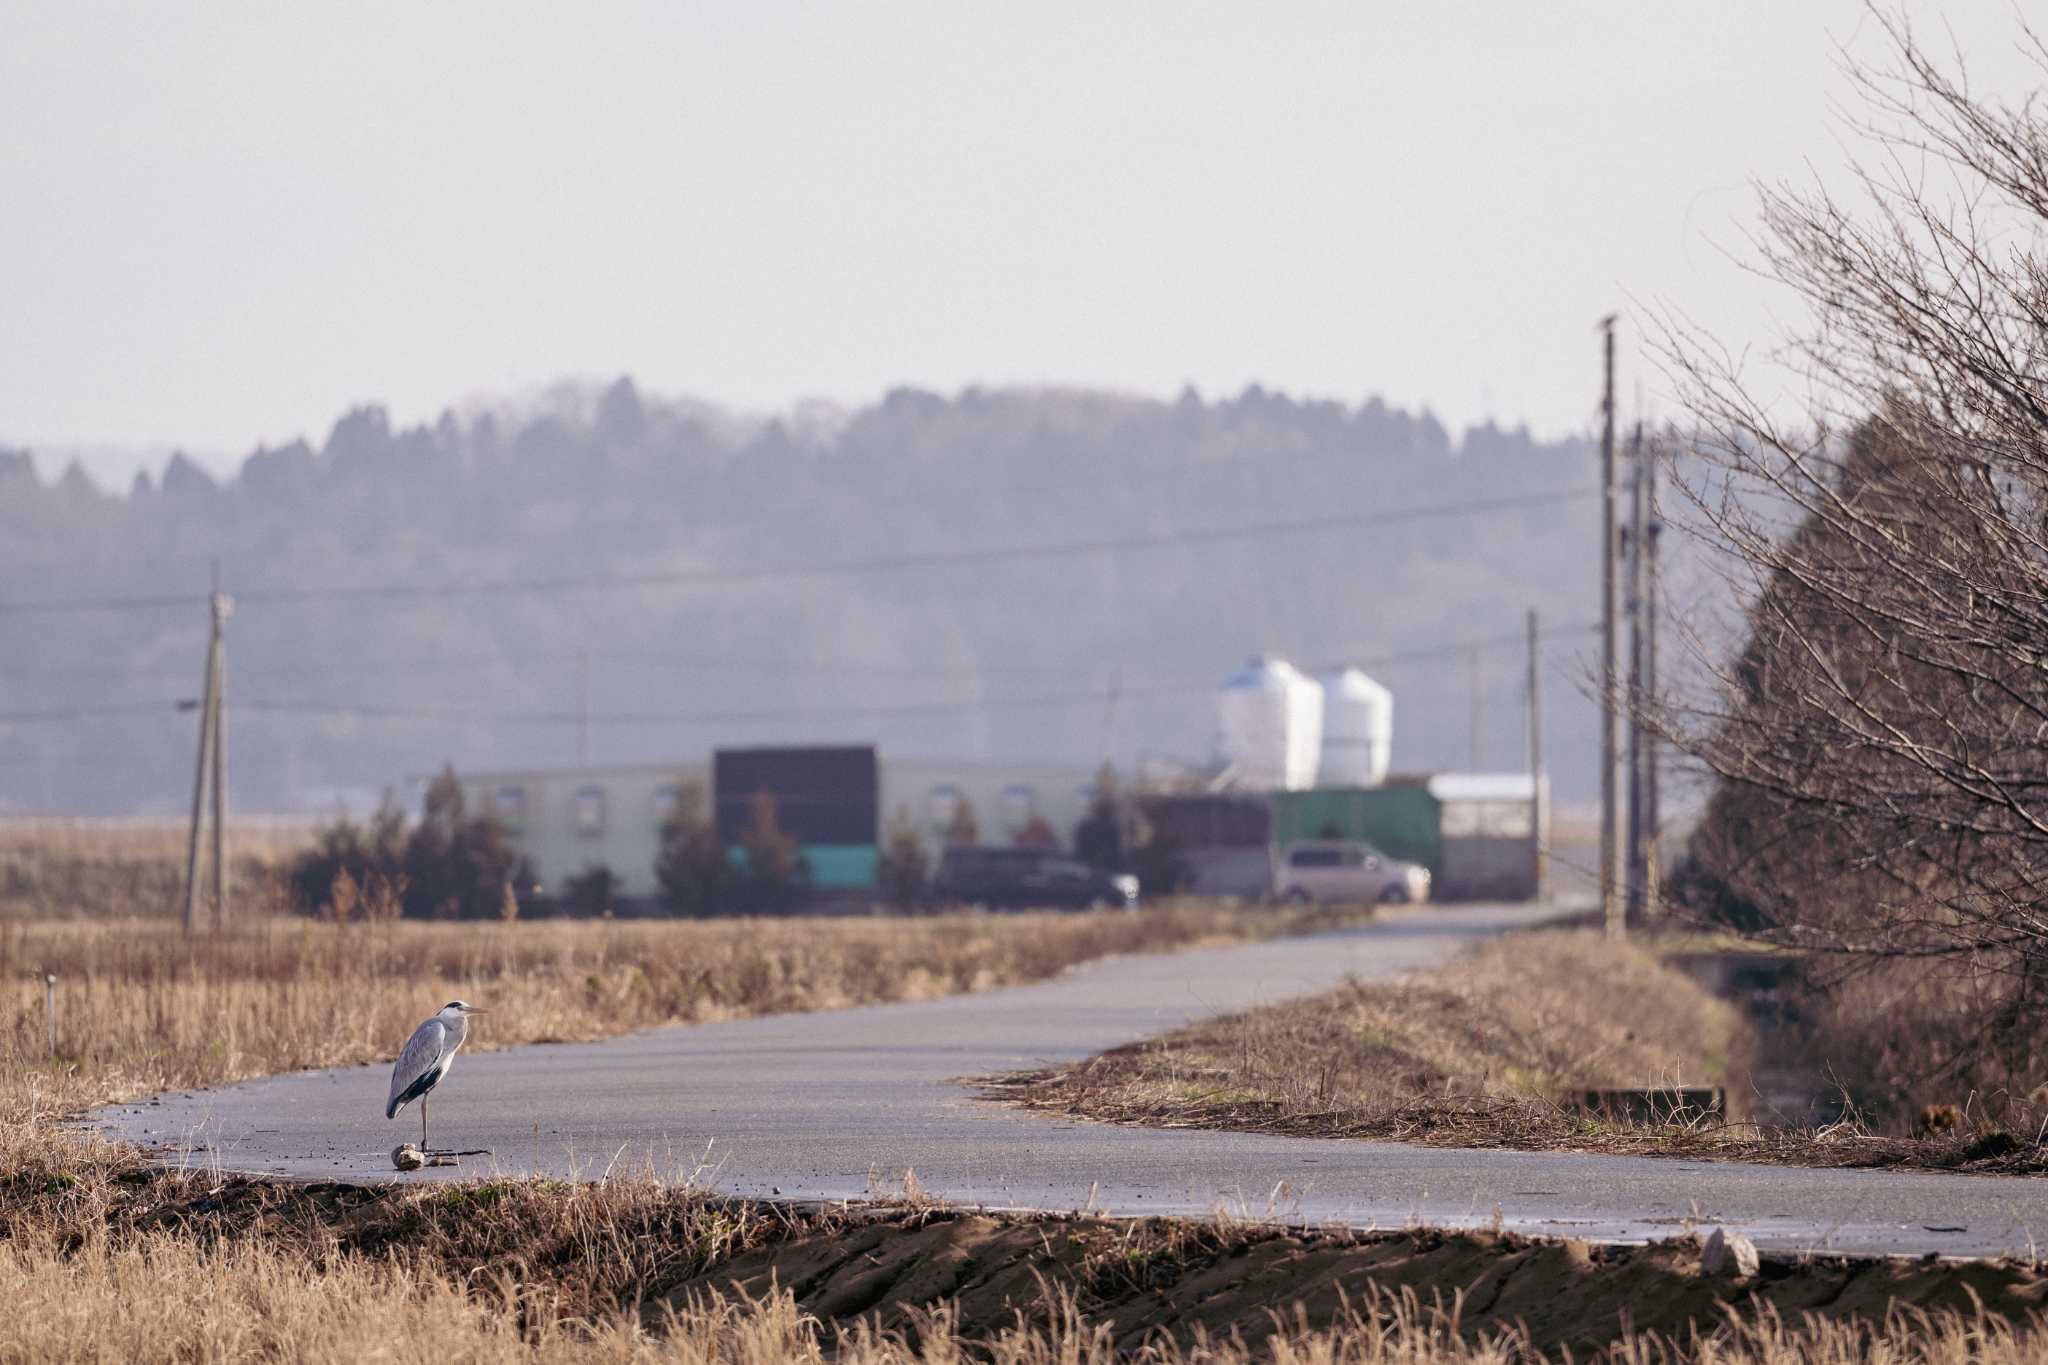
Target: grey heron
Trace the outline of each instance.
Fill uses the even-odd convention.
[[[468,1032],[468,1016],[488,1011],[456,999],[418,1026],[407,1041],[394,1067],[387,1105],[387,1119],[394,1118],[399,1110],[416,1098],[420,1103],[422,1123],[421,1151],[427,1151],[427,1094],[445,1077]]]

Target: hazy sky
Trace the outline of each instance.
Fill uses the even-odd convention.
[[[1169,395],[1189,381],[1213,396],[1253,381],[1298,392],[1431,405],[1455,427],[1490,415],[1555,434],[1589,422],[1597,383],[1593,320],[1633,296],[1675,303],[1738,345],[1768,338],[1769,298],[1721,255],[1748,219],[1747,176],[1791,177],[1842,161],[1836,42],[1876,50],[1858,0],[1745,0],[1716,4],[920,3],[173,5],[0,2],[0,441],[149,450],[181,444],[226,463],[260,442],[320,437],[346,405],[382,401],[400,421],[562,377],[633,373],[645,386],[763,410],[811,395],[861,402],[896,384],[1083,384]],[[1985,88],[2016,91],[2040,77],[2013,53],[2014,6],[1909,5],[1932,37],[1947,23]]]

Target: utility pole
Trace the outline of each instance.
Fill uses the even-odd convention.
[[[1600,893],[1604,926],[1609,938],[1623,937],[1626,929],[1621,884],[1618,796],[1618,770],[1621,760],[1617,691],[1616,564],[1614,342],[1615,315],[1609,314],[1598,324],[1603,336],[1603,375],[1601,459],[1602,478],[1601,729]]]
[[[213,571],[213,590],[210,597],[213,718],[211,727],[212,743],[212,854],[214,881],[213,927],[217,933],[223,928],[228,912],[228,870],[226,832],[227,773],[225,725],[225,694],[227,662],[223,627],[232,607],[230,600],[220,589],[217,563]]]
[[[224,723],[222,700],[225,676],[224,624],[232,609],[232,599],[220,590],[217,562],[209,602],[211,629],[199,708],[200,727],[189,829],[183,931],[189,939],[196,927],[199,897],[199,860],[202,828],[209,779],[212,784],[214,829],[211,847],[214,881],[214,922],[219,929],[227,910],[227,887],[225,826],[226,786]]]
[[[1541,897],[1544,871],[1545,791],[1543,764],[1541,710],[1541,650],[1538,611],[1531,607],[1527,613],[1527,631],[1526,732],[1529,770],[1532,786],[1530,813],[1530,852],[1533,884]]]
[[[577,761],[579,766],[589,766],[589,671],[587,650],[579,649],[576,656],[577,678]]]
[[[1482,760],[1483,690],[1481,649],[1475,644],[1468,649],[1468,673],[1470,697],[1469,736],[1469,771],[1476,773],[1481,770]]]
[[[1123,664],[1119,661],[1112,671],[1105,714],[1105,738],[1104,759],[1106,763],[1113,763],[1119,752],[1118,744],[1119,734],[1118,727],[1122,682]]]
[[[1629,655],[1626,693],[1628,745],[1626,825],[1627,922],[1641,926],[1647,911],[1647,866],[1644,842],[1646,811],[1643,783],[1643,731],[1640,714],[1644,696],[1644,595],[1647,567],[1647,490],[1642,426],[1638,419],[1630,441],[1630,525],[1627,535],[1628,582],[1624,594],[1629,633]]]
[[[1645,482],[1646,525],[1643,546],[1646,562],[1642,617],[1644,635],[1643,660],[1645,698],[1652,705],[1659,703],[1658,660],[1658,600],[1660,585],[1658,562],[1662,528],[1657,501],[1657,455],[1653,444],[1642,465]],[[1647,727],[1639,731],[1644,802],[1645,881],[1647,909],[1652,916],[1661,912],[1661,861],[1659,843],[1661,828],[1659,746],[1655,733]]]

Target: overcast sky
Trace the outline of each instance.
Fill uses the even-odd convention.
[[[1748,219],[1747,178],[1796,176],[1843,160],[1836,43],[1878,50],[1858,0],[1738,0],[1710,5],[917,3],[176,5],[0,2],[0,442],[111,449],[95,467],[112,478],[138,453],[182,444],[226,465],[258,443],[320,437],[347,405],[380,401],[401,421],[567,376],[635,375],[644,387],[762,410],[810,396],[862,402],[895,385],[1080,384],[1170,396],[1188,381],[1213,396],[1256,382],[1300,393],[1431,406],[1455,428],[1490,416],[1553,435],[1588,425],[1598,384],[1593,321],[1633,296],[1676,304],[1737,345],[1768,340],[1772,299],[1724,258]],[[2015,54],[2013,6],[1950,4],[1945,20],[1985,88],[2018,92],[2040,77]],[[1946,42],[1937,5],[1914,4],[1923,29]]]

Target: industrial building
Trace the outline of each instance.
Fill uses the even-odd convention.
[[[1354,667],[1336,667],[1311,676],[1281,659],[1260,655],[1225,679],[1218,691],[1217,759],[1207,769],[1184,769],[1171,784],[1137,791],[1137,808],[1155,838],[1166,839],[1192,891],[1257,898],[1271,891],[1273,851],[1292,841],[1358,839],[1430,870],[1437,899],[1527,899],[1540,893],[1548,803],[1539,774],[1391,774],[1392,693]],[[796,839],[819,892],[857,893],[876,887],[881,851],[899,822],[916,831],[934,864],[966,811],[980,845],[1050,841],[1067,848],[1096,795],[1099,772],[1092,765],[1054,762],[965,762],[888,756],[870,745],[723,748],[661,765],[470,773],[461,778],[471,808],[496,814],[550,891],[593,867],[608,867],[627,900],[650,900],[660,893],[654,873],[662,826],[684,793],[695,790],[728,848],[735,847],[763,795],[772,798],[780,827]]]
[[[619,879],[619,893],[628,897],[651,897],[658,892],[653,870],[661,828],[685,790],[693,787],[709,799],[711,770],[708,757],[654,765],[513,770],[457,774],[468,810],[495,815],[532,866],[542,887],[557,892],[568,879],[596,866],[608,867]]]
[[[779,825],[797,839],[819,890],[854,891],[874,886],[881,845],[898,818],[915,828],[934,862],[964,802],[986,843],[1011,844],[1037,822],[1066,846],[1093,798],[1097,769],[1083,764],[890,758],[868,745],[725,749],[654,765],[470,772],[458,775],[469,808],[497,815],[548,891],[595,866],[610,868],[625,899],[653,898],[660,893],[653,873],[663,825],[684,793],[694,788],[729,845],[745,826],[758,793],[774,798]]]
[[[1546,785],[1538,773],[1391,775],[1392,693],[1354,667],[1337,667],[1311,677],[1283,659],[1257,655],[1223,681],[1218,694],[1218,760],[1203,792],[1147,796],[1143,804],[1148,823],[1172,839],[1194,891],[1224,895],[1261,895],[1270,887],[1272,851],[1292,841],[1333,838],[1365,841],[1391,856],[1428,867],[1437,899],[1531,899],[1540,892],[1548,806]]]
[[[1340,839],[1365,841],[1392,857],[1424,865],[1431,873],[1434,900],[1526,900],[1539,895],[1542,879],[1541,850],[1548,844],[1540,786],[1526,774],[1393,774],[1376,787],[1317,786],[1301,790],[1254,793],[1151,794],[1140,798],[1140,807],[1155,835],[1169,838],[1187,878],[1187,889],[1200,894],[1258,898],[1270,892],[1273,853],[1285,844],[1305,840]]]

